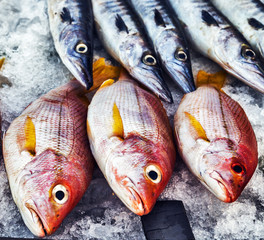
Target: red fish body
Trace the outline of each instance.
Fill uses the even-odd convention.
[[[92,178],[93,162],[89,147],[86,129],[86,121],[88,101],[84,96],[81,85],[76,81],[72,81],[51,91],[29,105],[20,116],[13,121],[10,126],[5,135],[3,145],[3,151],[6,169],[13,198],[19,209],[25,223],[34,235],[42,237],[55,231],[59,226],[64,218],[73,208],[78,202],[86,190]]]
[[[256,138],[251,125],[244,111],[241,106],[222,91],[209,85],[203,85],[194,92],[185,95],[180,104],[174,119],[176,133],[179,151],[188,167],[199,180],[212,192],[221,200],[225,202],[232,202],[237,199],[255,171],[258,161],[258,155]]]

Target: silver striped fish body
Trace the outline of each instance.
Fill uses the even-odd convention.
[[[129,0],[140,17],[145,26],[148,35],[152,42],[155,51],[163,67],[170,77],[174,80],[184,93],[187,93],[195,90],[193,79],[189,52],[183,35],[183,31],[180,29],[180,25],[176,23],[176,21],[171,14],[164,1],[158,0],[147,0],[143,1],[137,0]]]
[[[161,71],[158,65],[152,50],[139,28],[134,16],[126,2],[121,0],[92,0],[95,23],[99,37],[107,50],[117,61],[121,63],[126,70],[137,80],[165,101],[171,102],[172,100],[171,94],[166,84],[161,76]]]
[[[264,68],[263,64],[241,34],[231,26],[227,19],[212,5],[210,1],[196,0],[168,0],[177,16],[182,23],[187,36],[194,47],[204,55],[210,58],[224,68],[225,70],[250,86],[263,93],[264,91],[264,74],[263,70]]]
[[[223,92],[209,86],[202,86],[195,91],[184,96],[175,115],[174,120],[175,130],[179,152],[190,170],[205,186],[221,200],[227,202],[232,202],[236,200],[252,176],[256,168],[258,161],[258,155],[256,138],[251,125],[245,113],[239,104],[228,96]]]
[[[48,0],[48,10],[51,33],[54,41],[55,47],[62,61],[78,81],[88,89],[93,85],[92,65],[93,63],[93,21],[92,8],[90,0],[79,0],[75,1],[71,0]]]
[[[126,77],[117,82],[100,88],[96,93],[91,102],[88,109],[87,120],[88,132],[89,140],[92,152],[99,166],[110,186],[116,194],[130,210],[139,215],[148,214],[155,204],[156,200],[167,184],[172,173],[175,161],[175,148],[173,142],[172,133],[166,113],[160,101],[157,97],[143,89],[130,77]],[[151,171],[155,177],[149,176]]]
[[[251,45],[254,49],[256,51],[264,58],[264,5],[258,0],[211,0],[211,1],[230,21],[242,34]]]

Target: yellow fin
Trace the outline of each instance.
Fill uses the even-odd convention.
[[[121,67],[114,66],[110,65],[106,65],[105,60],[105,58],[101,58],[94,62],[93,65],[93,85],[90,89],[90,91],[91,91],[99,87],[105,80],[110,79],[118,79],[121,69]]]
[[[115,81],[113,79],[109,79],[105,81],[104,81],[100,87],[99,90],[105,87],[112,85]]]
[[[118,108],[116,104],[117,103],[114,103],[113,110],[113,135],[116,136],[121,137],[119,138],[124,138],[124,132],[122,119]]]
[[[204,141],[209,141],[207,137],[206,133],[204,129],[200,123],[194,116],[187,112],[184,112],[195,132],[197,140],[199,138],[206,140]]]
[[[35,155],[36,139],[35,128],[34,124],[29,116],[27,116],[24,127],[24,131],[25,135],[24,141],[23,150],[25,150],[29,152],[33,155]]]
[[[223,87],[226,77],[227,73],[225,71],[221,71],[211,74],[212,73],[208,73],[202,70],[200,70],[197,75],[196,82],[196,86],[197,88],[203,85],[205,85],[207,84],[212,86],[218,89],[220,89]]]
[[[4,57],[0,59],[0,71],[4,63],[5,59],[5,57]]]

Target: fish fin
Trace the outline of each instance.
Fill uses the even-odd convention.
[[[0,59],[0,71],[5,61],[5,57],[4,57]]]
[[[118,79],[119,75],[120,75],[121,67],[114,66],[110,65],[106,65],[105,60],[105,58],[100,58],[95,62],[93,64],[93,86],[88,90],[91,91],[101,86],[103,82],[107,80],[108,79]]]
[[[211,14],[204,10],[202,10],[202,20],[209,26],[213,25],[214,26],[219,26],[217,22],[213,16]]]
[[[116,81],[112,79],[107,79],[109,80],[104,81],[100,87],[99,90],[105,87],[110,86]]]
[[[73,20],[70,13],[69,9],[65,7],[63,7],[62,12],[61,11],[60,15],[62,22],[68,22],[70,25],[73,21]]]
[[[196,86],[197,88],[203,85],[210,85],[218,89],[220,89],[223,87],[226,77],[227,73],[225,71],[221,71],[211,74],[206,72],[202,70],[200,70],[197,75],[196,82]]]
[[[210,142],[208,138],[207,137],[206,133],[204,129],[200,123],[194,116],[187,112],[184,112],[186,117],[188,118],[189,122],[191,125],[193,129],[192,133],[196,134],[195,135],[195,138],[198,139],[202,139],[206,141]]]
[[[25,121],[24,130],[24,141],[22,149],[22,151],[24,150],[28,151],[31,155],[35,155],[36,139],[35,128],[34,124],[29,116],[28,115]]]
[[[156,9],[153,11],[155,12],[154,19],[157,26],[167,27],[166,26],[166,25],[162,16],[158,10]]]
[[[264,25],[260,22],[254,18],[249,18],[248,20],[248,24],[252,27],[257,30],[262,29],[264,29]]]
[[[116,14],[116,18],[115,22],[116,26],[119,30],[120,32],[122,31],[126,31],[128,35],[128,32],[129,34],[128,28],[122,18],[119,14]]]
[[[113,136],[120,137],[118,138],[124,139],[124,132],[122,119],[118,108],[116,104],[117,103],[114,103],[113,110]]]

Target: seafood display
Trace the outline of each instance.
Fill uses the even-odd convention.
[[[136,21],[136,17],[133,15],[125,1],[117,0],[92,0],[94,19],[99,37],[107,50],[129,73],[133,77],[162,99],[168,102],[172,102],[171,93],[163,79],[161,74],[161,70],[154,54],[148,43],[144,37],[142,32]]]
[[[243,35],[257,53],[263,57],[264,57],[264,21],[263,23],[264,15],[264,4],[259,1],[253,0],[234,0],[230,1],[226,0],[210,0],[230,21]]]
[[[214,8],[210,1],[196,0],[168,0],[180,21],[181,21],[188,38],[192,44],[197,50],[217,63],[228,72],[250,86],[264,94],[264,66],[263,64],[244,38],[236,29],[234,29],[222,14]]]
[[[161,63],[165,70],[169,75],[176,83],[180,88],[185,93],[191,92],[195,90],[192,73],[191,66],[189,51],[187,47],[183,32],[180,25],[173,16],[167,7],[165,1],[155,0],[148,0],[144,1],[136,0],[129,0],[140,17],[146,28],[148,35],[151,40],[156,53],[159,58]]]
[[[92,152],[98,165],[112,189],[121,200],[130,210],[139,215],[148,214],[153,207],[158,197],[167,184],[172,174],[176,156],[172,137],[172,133],[166,113],[159,99],[139,86],[130,76],[122,72],[118,82],[114,83],[111,79],[103,83],[94,96],[88,108],[87,121],[87,129]]]
[[[84,91],[81,86],[77,81],[72,81],[51,91],[29,105],[21,115],[12,122],[4,137],[3,144],[3,152],[6,169],[13,198],[22,216],[24,222],[33,234],[40,237],[53,233],[59,226],[64,218],[74,207],[79,201],[86,190],[92,178],[93,164],[93,160],[90,152],[88,140],[86,132],[86,120],[88,100],[84,98]]]
[[[224,77],[222,73],[215,75],[208,75],[203,72],[199,72],[198,77],[201,81],[208,80],[203,84],[200,85],[196,91],[185,95],[182,100],[176,113],[174,119],[175,131],[177,139],[178,149],[184,161],[194,175],[212,192],[221,200],[225,202],[232,202],[236,200],[252,176],[256,168],[258,161],[257,141],[251,125],[246,115],[241,106],[222,91],[216,88],[217,85],[210,85],[210,79],[216,79],[217,84],[222,81]]]
[[[48,0],[48,8],[50,28],[56,49],[62,61],[74,76],[84,86],[88,89],[93,85],[92,71],[93,55],[93,21],[92,8],[90,0],[80,0],[76,1],[62,0]]]
[[[52,234],[52,239],[143,239],[147,237],[139,217],[150,213],[157,201],[178,200],[184,204],[195,239],[226,239],[234,236],[238,239],[247,239],[249,235],[254,239],[260,239],[264,234],[263,222],[264,190],[261,186],[264,180],[264,127],[263,123],[264,109],[264,68],[262,56],[262,2],[255,0],[224,1],[180,0],[169,1],[151,0],[88,0],[46,0],[18,2],[14,0],[2,0],[0,4],[0,123],[2,134],[3,160],[0,166],[0,236],[21,238],[43,237]],[[220,71],[220,66],[228,72]]]

